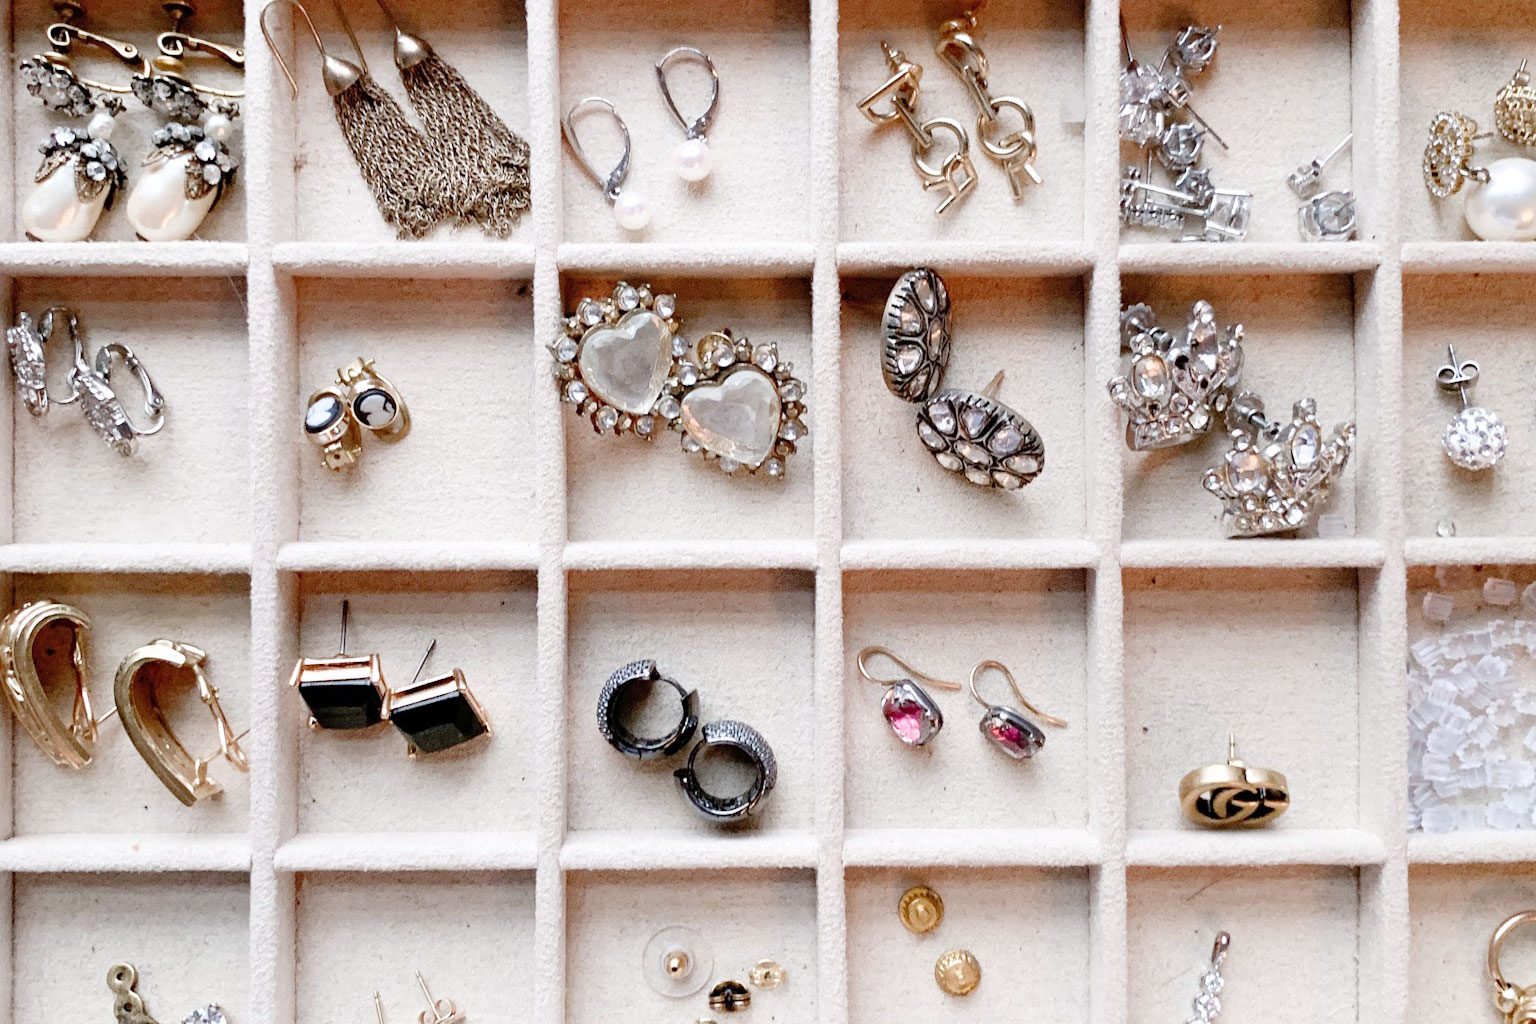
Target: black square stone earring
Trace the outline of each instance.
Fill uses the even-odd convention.
[[[333,657],[320,659],[299,658],[290,682],[310,710],[310,728],[333,730],[353,730],[369,728],[382,722],[387,716],[388,689],[384,679],[379,655],[347,656],[346,651],[349,601],[342,601],[342,620],[339,653]]]
[[[436,648],[435,638],[430,644],[410,684],[405,688],[390,695],[385,715],[407,739],[409,756],[414,757],[419,753],[431,754],[454,748],[491,732],[483,709],[469,688],[461,670],[457,668],[446,674],[419,681],[421,674]]]

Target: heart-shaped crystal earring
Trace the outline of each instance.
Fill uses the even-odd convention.
[[[793,373],[793,364],[780,361],[774,342],[752,343],[746,338],[737,339],[727,327],[702,337],[695,346],[694,361],[683,360],[678,367],[678,380],[684,385],[679,416],[674,425],[683,431],[682,449],[715,461],[721,470],[730,475],[740,470],[782,479],[786,462],[809,432],[804,423],[806,387]]]
[[[1024,695],[1012,673],[1003,663],[995,660],[985,660],[975,665],[970,676],[969,687],[972,697],[987,710],[979,723],[980,732],[994,745],[1013,760],[1028,760],[1046,743],[1046,734],[1020,711],[1005,705],[990,705],[978,692],[978,678],[987,671],[995,671],[1003,675],[1022,706],[1039,717],[1045,723],[1058,728],[1066,728],[1069,724],[1064,720],[1047,714],[1032,704]]]
[[[563,400],[589,419],[597,433],[632,433],[649,440],[659,427],[677,419],[681,406],[675,392],[698,378],[695,368],[686,382],[679,378],[679,361],[689,346],[678,334],[682,324],[676,315],[676,295],[655,295],[649,285],[633,286],[621,281],[607,299],[583,297],[565,322],[563,335],[549,346],[555,362],[555,378]]]
[[[1032,425],[1017,412],[995,399],[1005,375],[1000,371],[981,393],[955,388],[943,389],[919,409],[916,431],[942,468],[960,474],[977,486],[1017,490],[1032,482],[1043,470],[1046,461],[1043,441]]]
[[[1442,447],[1452,463],[1467,470],[1481,471],[1490,469],[1503,458],[1507,447],[1507,432],[1500,418],[1490,410],[1468,404],[1467,388],[1476,382],[1481,374],[1479,364],[1474,360],[1458,361],[1454,347],[1447,345],[1449,362],[1438,369],[1435,382],[1441,389],[1458,393],[1462,408],[1447,425],[1442,436]]]
[[[1223,524],[1228,537],[1254,537],[1293,531],[1305,527],[1317,510],[1327,503],[1331,490],[1346,467],[1355,443],[1355,425],[1352,421],[1339,424],[1325,441],[1313,399],[1296,401],[1289,423],[1270,422],[1265,416],[1263,400],[1250,391],[1236,396],[1227,413],[1231,446],[1219,464],[1205,471],[1203,486],[1223,502]]]
[[[922,673],[888,648],[876,645],[863,648],[856,656],[857,669],[863,678],[886,689],[881,704],[882,714],[895,736],[907,746],[922,747],[938,735],[944,724],[943,715],[937,703],[916,680],[920,680],[936,688],[957,691],[962,689],[961,685]],[[887,658],[908,675],[895,678],[880,678],[870,671],[869,660],[876,656]]]
[[[1151,308],[1143,304],[1131,305],[1121,312],[1122,340],[1130,358],[1130,374],[1112,379],[1107,387],[1112,400],[1127,413],[1126,444],[1133,451],[1144,451],[1186,444],[1205,435],[1227,407],[1239,379],[1242,363],[1242,324],[1219,329],[1210,302],[1194,302],[1185,334],[1181,337],[1159,326]]]

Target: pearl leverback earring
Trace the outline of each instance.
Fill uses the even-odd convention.
[[[612,102],[600,97],[588,97],[577,102],[561,122],[563,137],[585,173],[602,189],[604,197],[611,205],[616,222],[627,231],[637,232],[646,228],[651,222],[651,211],[645,196],[637,189],[623,187],[630,165],[632,149],[629,129]],[[599,172],[584,151],[574,127],[575,120],[584,113],[593,109],[605,111],[616,124],[622,139],[622,152],[613,169],[606,176]]]
[[[720,80],[714,62],[701,50],[692,46],[678,46],[669,51],[655,62],[655,70],[659,86],[666,106],[685,132],[685,139],[674,151],[676,170],[681,178],[690,182],[700,182],[709,175],[713,166],[713,155],[707,143],[707,133],[718,110],[720,91]],[[704,65],[711,79],[711,94],[705,111],[691,122],[682,115],[673,97],[666,77],[668,68],[675,60],[690,58]]]

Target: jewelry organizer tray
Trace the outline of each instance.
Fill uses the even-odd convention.
[[[925,64],[928,111],[969,119],[964,87],[930,54],[943,3],[727,0],[712,7],[616,0],[396,4],[403,20],[456,64],[533,147],[533,209],[507,243],[463,235],[399,243],[377,216],[334,123],[307,38],[283,31],[301,86],[293,102],[256,28],[261,4],[199,3],[200,32],[243,41],[250,59],[237,184],[193,243],[138,244],[110,211],[92,243],[45,245],[19,239],[12,190],[0,189],[0,277],[8,312],[69,303],[97,341],[126,340],[152,361],[172,419],[133,461],[10,406],[1,563],[15,602],[48,595],[93,615],[92,679],[154,635],[199,643],[253,762],[220,800],[182,809],[110,727],[91,771],[62,773],[11,728],[0,875],[11,902],[0,1003],[15,1021],[108,1019],[107,965],[128,959],[160,1020],[217,1000],[235,1024],[368,1020],[375,986],[393,1020],[417,1011],[412,970],[479,1022],[680,1021],[704,1011],[651,994],[639,972],[645,937],[675,923],[708,935],[721,977],[766,956],[786,965],[788,984],[758,997],[753,1019],[834,1024],[918,1020],[1153,1022],[1183,1019],[1219,928],[1234,935],[1224,998],[1228,1020],[1318,1021],[1494,1020],[1482,967],[1485,936],[1505,914],[1536,902],[1536,833],[1408,834],[1404,656],[1436,564],[1491,564],[1532,579],[1528,394],[1536,246],[1470,241],[1454,204],[1437,211],[1417,179],[1423,128],[1440,108],[1483,112],[1536,35],[1536,0],[1449,6],[1424,0],[1283,0],[1126,4],[1134,41],[1147,48],[1194,17],[1223,23],[1222,53],[1196,100],[1233,148],[1209,157],[1225,182],[1256,194],[1249,242],[1178,245],[1118,228],[1117,5],[991,0],[980,35],[997,85],[1034,105],[1044,183],[1016,207],[998,169],[978,153],[979,189],[939,221],[899,135],[872,130],[854,104],[885,78],[881,38]],[[1221,540],[1199,453],[1131,456],[1103,383],[1117,372],[1121,301],[1177,310],[1199,297],[1248,327],[1250,383],[1264,393],[1315,396],[1325,420],[1359,419],[1359,451],[1332,503],[1347,536],[1247,542]],[[778,346],[810,385],[810,438],[782,481],[730,478],[672,452],[599,438],[557,403],[545,351],[569,304],[622,278],[674,291],[691,335],[723,325]],[[946,274],[956,302],[953,379],[1008,374],[1003,393],[1046,437],[1047,472],[1022,494],[978,493],[936,468],[876,375],[879,306],[897,273],[920,264]],[[725,835],[691,818],[664,770],[633,770],[600,741],[590,711],[609,670],[642,656],[700,689],[706,713],[751,721],[776,747],[781,781],[757,828]],[[397,675],[435,638],[476,687],[496,736],[475,754],[409,763],[397,743],[306,733],[286,679],[298,653],[330,654],[341,597],[352,600],[353,649],[378,650]],[[928,753],[892,743],[852,653],[877,642],[945,675],[990,657],[1013,664],[1030,696],[1071,722],[1026,766],[1004,761],[973,735],[964,697],[945,697],[953,726]],[[303,398],[335,365],[374,356],[412,403],[413,436],[333,479],[298,433]],[[1267,832],[1225,835],[1182,827],[1175,794],[1183,771],[1221,758],[1229,729],[1251,759],[1289,774],[1295,809]],[[632,241],[560,145],[559,113],[587,94],[614,99],[635,136],[633,180],[650,194],[656,222]],[[1470,329],[1484,405],[1509,412],[1513,451],[1491,480],[1456,478],[1437,448],[1448,407],[1431,380],[1446,340]],[[657,95],[651,61],[685,42],[708,51],[723,78],[710,183],[686,187],[667,164],[678,135]],[[1329,167],[1360,193],[1361,242],[1302,244],[1284,176],[1352,129],[1353,149]],[[47,120],[14,78],[0,145],[22,188]],[[942,892],[949,914],[937,935],[906,935],[894,910],[901,889],[921,880]],[[952,944],[975,951],[986,980],[968,1000],[947,1000],[932,982],[933,959]],[[345,2],[377,77],[398,96],[385,22],[372,2]],[[41,45],[46,3],[3,0],[10,66]],[[94,3],[93,24],[142,41],[161,29],[159,5]],[[138,110],[113,140],[134,160],[154,119]],[[315,16],[339,55],[348,49],[325,2]]]

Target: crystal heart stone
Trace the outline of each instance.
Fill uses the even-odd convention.
[[[980,732],[1006,755],[1016,760],[1027,760],[1045,745],[1046,736],[1035,724],[1013,709],[999,706],[995,706],[988,709],[980,722]]]
[[[744,466],[754,468],[762,464],[772,452],[780,430],[782,408],[777,386],[769,376],[752,366],[740,366],[715,383],[701,383],[686,394],[681,405],[681,421],[688,434],[713,455],[734,460]]]
[[[583,335],[577,360],[582,379],[596,397],[622,412],[637,416],[649,413],[659,398],[671,369],[673,333],[661,317],[647,309],[635,309],[622,317],[617,324],[594,326]]]
[[[943,724],[943,714],[928,693],[911,680],[903,680],[886,689],[882,702],[882,713],[896,737],[908,746],[923,746],[938,734]]]

